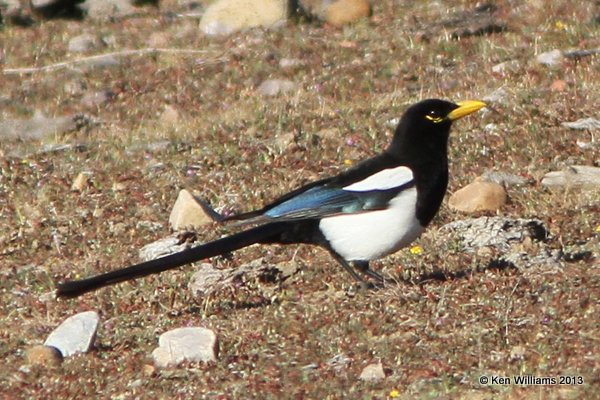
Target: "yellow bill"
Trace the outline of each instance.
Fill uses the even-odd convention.
[[[481,101],[475,100],[468,100],[466,101],[458,102],[459,107],[455,109],[448,114],[447,118],[453,121],[459,119],[477,111],[484,107],[486,107],[486,103]]]

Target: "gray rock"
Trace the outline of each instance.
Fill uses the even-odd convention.
[[[513,73],[518,71],[519,69],[519,62],[516,60],[512,60],[510,61],[506,61],[492,66],[492,72],[499,74],[503,74],[512,72]]]
[[[154,350],[152,354],[156,366],[160,368],[165,368],[177,366],[183,362],[203,362],[216,361],[218,354],[218,342],[216,334],[210,329],[195,327],[185,327],[176,329],[163,333],[159,339],[159,347]]]
[[[554,67],[558,66],[562,63],[563,57],[562,51],[557,49],[550,51],[539,54],[536,58],[536,61],[540,64],[550,67]]]
[[[141,248],[138,255],[142,261],[148,261],[154,259],[185,250],[191,247],[191,243],[185,242],[181,243],[181,240],[176,236],[169,236],[148,244]]]
[[[267,145],[271,151],[275,154],[282,154],[286,152],[293,143],[294,145],[296,138],[295,132],[288,132],[286,133],[280,133],[276,135],[273,139],[269,141]]]
[[[506,103],[509,99],[509,93],[502,87],[500,87],[482,98],[482,100],[488,103],[497,103],[502,104]]]
[[[63,357],[68,357],[78,353],[86,353],[91,347],[95,339],[99,322],[99,315],[94,311],[87,311],[75,315],[68,318],[50,334],[44,343],[45,346],[52,346],[59,350]]]
[[[303,61],[298,59],[282,58],[279,62],[279,67],[283,69],[292,69],[304,65]]]
[[[481,217],[455,221],[443,226],[440,230],[443,233],[449,234],[458,240],[463,251],[471,253],[476,252],[481,248],[486,247],[494,248],[502,252],[509,252],[513,245],[521,243],[527,238],[537,241],[543,241],[547,239],[548,233],[542,222],[535,219],[514,219],[506,217]]]
[[[128,0],[86,0],[78,6],[87,13],[89,18],[100,20],[105,20],[113,18],[120,18],[133,15],[137,12],[135,7],[132,5],[132,1]]]
[[[254,27],[272,27],[280,25],[287,19],[288,13],[288,2],[284,0],[217,0],[208,7],[202,17],[200,24],[201,31],[210,36],[224,35],[228,35],[234,32]]]
[[[440,228],[440,232],[448,234],[447,243],[459,244],[461,252],[475,253],[479,256],[486,257],[497,255],[489,260],[489,265],[509,265],[520,269],[524,269],[538,266],[545,268],[562,268],[565,257],[563,250],[552,248],[546,244],[549,234],[542,222],[534,219],[514,219],[506,217],[482,217],[478,218],[455,221]]]
[[[93,69],[99,69],[108,68],[120,65],[121,61],[113,55],[109,54],[91,57],[85,60],[77,65],[84,68]]]
[[[82,105],[89,108],[93,108],[98,107],[107,103],[113,98],[114,94],[109,90],[104,90],[100,91],[95,91],[84,94],[80,101]]]
[[[194,274],[190,282],[189,287],[193,294],[198,296],[211,294],[230,286],[237,282],[250,281],[256,279],[265,279],[279,281],[285,280],[299,271],[301,266],[294,260],[274,265],[268,263],[262,258],[258,258],[237,268],[225,269],[220,270],[213,267],[212,264],[207,263],[201,264],[200,268]]]
[[[591,166],[570,166],[560,171],[553,171],[546,174],[541,181],[542,185],[549,187],[562,187],[595,188],[600,188],[600,168]]]
[[[352,363],[352,359],[343,353],[339,353],[327,361],[327,365],[334,369],[336,372],[340,372],[345,369]]]
[[[224,281],[227,280],[228,275],[228,271],[214,268],[212,264],[208,263],[202,263],[198,268],[198,269],[192,276],[188,288],[196,296],[201,296],[213,293],[218,287],[222,286]]]
[[[570,122],[564,122],[560,125],[571,129],[582,130],[593,130],[600,129],[600,120],[595,119],[590,117],[591,118],[586,118],[580,119],[576,121]]]
[[[275,96],[280,94],[284,94],[292,91],[296,89],[296,84],[290,80],[280,79],[270,79],[262,82],[257,89],[260,94],[264,96]]]
[[[362,371],[360,375],[359,379],[366,381],[379,381],[385,379],[386,376],[383,367],[381,363],[375,363],[366,366]]]
[[[45,117],[41,112],[37,111],[30,119],[7,119],[0,122],[0,139],[7,140],[19,140],[24,141],[37,140],[54,135],[59,135],[63,133],[76,130],[80,127],[80,115],[75,115],[56,117]]]
[[[8,18],[17,17],[22,13],[24,7],[19,0],[0,0],[0,14]]]
[[[481,177],[483,180],[496,183],[507,187],[512,186],[521,186],[527,184],[527,179],[517,175],[508,172],[488,170],[483,173]]]
[[[99,48],[100,41],[97,37],[91,34],[81,34],[70,39],[68,43],[68,51],[80,53],[81,52],[85,52]]]
[[[576,50],[566,51],[563,54],[565,58],[573,59],[577,60],[582,58],[600,54],[600,48],[596,48],[594,49],[580,49]]]

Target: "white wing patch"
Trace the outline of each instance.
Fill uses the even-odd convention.
[[[361,181],[352,184],[343,188],[345,190],[363,192],[377,190],[386,190],[401,186],[413,180],[413,174],[410,168],[403,166],[392,168],[383,170]]]

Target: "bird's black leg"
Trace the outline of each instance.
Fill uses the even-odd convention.
[[[342,267],[361,285],[366,285],[366,282],[359,276],[351,265],[342,257],[332,250],[330,250],[331,255],[335,258]]]
[[[369,267],[369,261],[353,261],[352,263],[355,268],[362,273],[377,281],[379,284],[383,284],[385,280],[382,275],[381,275],[373,270]]]

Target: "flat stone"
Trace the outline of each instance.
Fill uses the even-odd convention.
[[[89,18],[99,20],[107,20],[113,18],[121,18],[132,15],[136,13],[136,7],[133,6],[131,0],[86,0],[78,7],[84,10]]]
[[[59,350],[63,357],[68,357],[78,353],[86,353],[91,347],[95,339],[99,321],[99,316],[97,312],[93,311],[87,311],[72,316],[68,318],[50,334],[44,343],[45,346],[52,346]]]
[[[264,96],[275,96],[280,94],[284,94],[292,91],[296,89],[296,84],[290,80],[280,79],[270,79],[262,82],[257,89],[258,93]]]
[[[482,173],[481,179],[485,181],[492,182],[502,185],[506,187],[511,186],[521,186],[527,184],[527,179],[517,175],[510,173],[502,171],[497,171],[489,170]]]
[[[79,116],[75,115],[58,117],[47,117],[37,110],[34,115],[28,119],[5,119],[0,122],[0,139],[17,140],[26,141],[43,139],[49,136],[58,135],[67,132],[76,130],[79,126]]]
[[[217,0],[206,8],[200,22],[200,27],[201,31],[210,36],[215,36],[228,35],[241,30],[256,27],[264,27],[268,28],[277,26],[287,19],[288,13],[288,2],[284,0]]]
[[[206,211],[204,206],[187,190],[184,189],[180,191],[169,218],[169,223],[173,230],[180,230],[190,228],[197,229],[212,222],[214,220]]]
[[[70,39],[68,43],[68,51],[78,53],[90,51],[98,48],[101,42],[97,37],[91,34],[81,34]]]
[[[167,368],[176,366],[184,362],[203,362],[216,361],[218,354],[218,341],[215,333],[209,329],[198,327],[185,327],[176,329],[163,333],[159,339],[159,347],[154,350],[152,354],[155,364],[159,368]]]
[[[502,87],[496,89],[492,92],[486,95],[482,98],[482,100],[488,103],[495,103],[504,104],[508,101],[510,97],[508,92]]]
[[[347,369],[350,364],[352,363],[352,359],[345,354],[343,353],[339,353],[331,358],[327,361],[327,365],[334,369],[336,372],[340,372],[343,370]]]
[[[269,146],[273,151],[274,153],[278,154],[282,154],[287,151],[290,146],[295,143],[296,138],[296,134],[293,132],[288,132],[286,133],[281,133],[276,135],[270,142]]]
[[[114,97],[114,93],[109,90],[102,90],[100,91],[92,91],[85,93],[82,97],[80,101],[81,105],[89,108],[93,108],[101,106],[107,103]]]
[[[511,61],[506,61],[495,65],[491,68],[493,73],[502,74],[510,73],[514,73],[518,71],[520,66],[518,61],[516,60],[509,60]]]
[[[563,57],[562,51],[557,49],[550,51],[539,54],[536,58],[536,61],[540,64],[550,67],[554,67],[558,66],[562,63]]]
[[[171,254],[185,250],[192,246],[186,242],[181,243],[180,239],[176,236],[169,236],[148,244],[142,247],[139,252],[139,256],[142,261],[147,261],[162,257]]]
[[[503,186],[493,182],[488,182],[481,180],[477,180],[452,194],[449,200],[449,205],[452,209],[464,212],[491,211],[495,211],[501,208],[507,202],[507,195]]]
[[[503,253],[510,251],[515,244],[520,244],[527,240],[531,240],[535,242],[543,242],[548,238],[549,234],[546,228],[540,220],[532,219],[516,219],[504,217],[480,217],[454,221],[445,225],[439,231],[443,233],[450,233],[453,240],[458,239],[463,251],[471,253],[476,253],[482,248],[496,249]]]
[[[365,367],[360,374],[359,379],[366,381],[379,381],[385,379],[386,376],[383,367],[381,363],[373,363],[375,364],[370,364]]]
[[[188,288],[196,296],[201,296],[209,294],[215,291],[218,286],[222,284],[222,282],[226,280],[228,275],[227,271],[221,270],[214,268],[212,264],[208,263],[202,263],[197,270],[192,276]]]
[[[267,262],[262,257],[244,264],[236,268],[224,269],[216,269],[209,263],[203,263],[193,275],[189,285],[189,288],[194,295],[198,296],[211,294],[230,286],[246,281],[258,280],[275,282],[282,281],[297,273],[301,269],[301,265],[297,262],[292,260],[273,265]]]
[[[570,166],[560,171],[553,171],[546,174],[542,179],[541,184],[548,187],[562,187],[593,188],[600,188],[600,168],[592,166]]]
[[[593,130],[600,129],[600,120],[593,118],[584,118],[576,121],[570,122],[564,122],[560,125],[571,129],[582,130]]]

